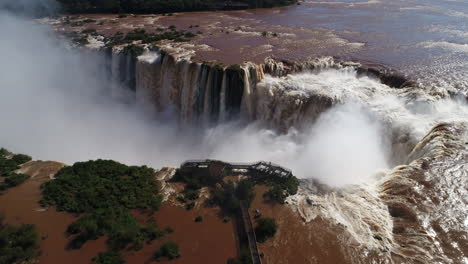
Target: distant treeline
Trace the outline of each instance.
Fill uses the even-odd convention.
[[[192,11],[215,10],[245,9],[248,8],[265,8],[288,5],[297,2],[297,0],[237,0],[233,1],[219,0],[58,0],[62,5],[65,12],[72,13],[160,13],[183,12]]]

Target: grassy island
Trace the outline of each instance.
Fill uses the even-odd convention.
[[[138,210],[142,213],[150,213],[159,208],[163,200],[158,193],[153,169],[145,166],[129,166],[110,160],[95,160],[97,161],[79,162],[71,166],[62,168],[56,175],[54,180],[45,183],[41,186],[43,198],[41,202],[44,206],[51,205],[56,206],[57,210],[80,214],[80,218],[68,226],[67,233],[71,239],[68,247],[72,249],[79,249],[89,240],[95,240],[103,236],[107,236],[107,244],[109,251],[100,254],[92,260],[96,263],[125,263],[119,252],[125,250],[133,250],[137,251],[143,248],[144,244],[160,238],[174,230],[170,229],[163,230],[158,228],[155,223],[150,221],[143,225],[138,222],[132,214],[132,210]]]

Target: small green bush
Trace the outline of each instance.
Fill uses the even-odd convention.
[[[285,200],[287,197],[285,190],[278,185],[274,185],[271,189],[264,194],[264,197],[273,202],[277,202],[281,204],[284,204]]]
[[[127,46],[122,50],[123,54],[128,54],[134,57],[137,57],[143,54],[144,52],[144,48],[138,45],[134,45],[132,44]]]
[[[85,34],[89,34],[93,35],[97,34],[97,33],[96,29],[86,29],[81,32],[81,33]]]
[[[199,190],[188,190],[184,195],[185,198],[189,200],[195,200],[199,198]]]
[[[186,210],[190,210],[194,208],[195,207],[195,203],[193,202],[191,203],[190,203],[185,206]]]
[[[126,262],[125,261],[120,254],[120,253],[110,251],[112,252],[102,252],[96,257],[92,259],[93,263],[100,264],[123,264]]]
[[[179,246],[174,242],[169,241],[162,245],[160,249],[153,255],[153,259],[157,261],[158,261],[162,260],[160,259],[165,257],[168,258],[170,260],[172,260],[180,257],[181,255],[179,251]]]
[[[0,150],[0,176],[5,177],[4,182],[0,184],[0,190],[5,190],[12,187],[16,186],[20,184],[30,177],[30,176],[23,174],[15,173],[14,171],[20,168],[20,165],[25,163],[31,160],[30,156],[22,154],[18,154],[14,155],[6,149],[2,148]]]
[[[18,227],[2,224],[2,218],[0,215],[0,264],[20,263],[24,263],[34,258],[38,255],[39,251],[38,252],[39,247],[38,244],[39,236],[34,226],[24,224]]]
[[[18,185],[22,183],[30,177],[29,175],[23,174],[12,173],[7,177],[5,178],[5,182],[8,186],[9,187],[13,187]]]
[[[19,165],[30,161],[33,159],[30,156],[22,154],[17,154],[13,156],[12,159],[15,163]]]
[[[85,24],[89,23],[93,23],[98,22],[96,20],[92,19],[86,19],[83,21],[81,22]]]
[[[0,157],[5,157],[3,156],[11,155],[11,151],[10,153],[7,149],[3,148],[0,148]]]
[[[277,230],[277,225],[274,219],[270,218],[261,218],[257,219],[257,226],[255,229],[255,233],[257,240],[257,241],[262,243],[266,241],[275,235]]]

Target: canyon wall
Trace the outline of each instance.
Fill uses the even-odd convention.
[[[307,71],[318,71],[326,69],[351,69],[354,75],[371,76],[393,87],[402,87],[408,84],[405,79],[395,74],[367,68],[355,63],[337,63],[330,57],[311,60],[303,63],[292,63],[280,61],[269,58],[262,64],[245,63],[241,65],[233,65],[227,66],[214,63],[199,63],[179,58],[160,50],[152,51],[147,50],[140,56],[115,48],[108,51],[111,79],[118,84],[116,90],[125,87],[135,92],[136,99],[144,105],[155,111],[177,116],[180,122],[206,126],[220,122],[240,119],[249,122],[258,121],[263,123],[267,126],[281,130],[286,130],[292,127],[296,127],[313,120],[322,112],[338,102],[339,98],[331,97],[323,93],[313,93],[293,87],[286,87],[271,79],[267,81],[265,77],[285,77],[292,73],[297,73]]]

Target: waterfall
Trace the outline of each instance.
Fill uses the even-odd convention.
[[[240,119],[250,122],[259,121],[272,128],[284,130],[312,121],[322,112],[340,101],[334,91],[335,87],[326,87],[312,77],[312,86],[307,84],[307,78],[298,77],[290,78],[291,74],[316,74],[327,69],[335,69],[344,74],[350,74],[357,78],[361,76],[370,76],[398,84],[402,86],[405,82],[399,77],[390,74],[386,75],[376,70],[367,69],[357,64],[349,63],[335,63],[333,59],[328,57],[313,60],[302,63],[291,63],[267,59],[264,64],[245,63],[241,65],[224,66],[213,63],[202,63],[192,62],[187,59],[179,59],[162,51],[146,51],[143,55],[136,57],[130,54],[124,54],[121,50],[113,48],[110,65],[111,79],[116,84],[113,90],[125,87],[135,92],[137,100],[142,105],[155,111],[176,116],[181,123],[207,126],[221,122]]]

